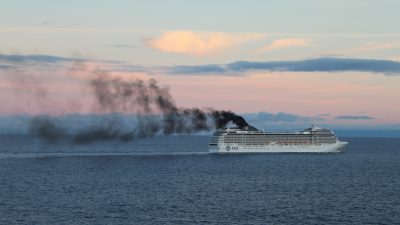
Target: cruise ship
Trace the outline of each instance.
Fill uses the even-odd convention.
[[[251,126],[247,126],[241,129],[239,128],[229,128],[216,130],[209,140],[209,152],[212,153],[296,153],[311,152],[318,153],[341,152],[348,143],[340,141],[338,139],[331,129],[317,127],[313,125],[313,126],[304,130],[295,132],[271,132],[261,131]]]

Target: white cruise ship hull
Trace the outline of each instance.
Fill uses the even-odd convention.
[[[209,153],[324,153],[337,152],[341,152],[348,143],[346,142],[337,141],[337,142],[330,144],[315,144],[293,145],[282,145],[278,144],[258,145],[248,145],[228,144],[220,143],[217,145],[209,145]]]

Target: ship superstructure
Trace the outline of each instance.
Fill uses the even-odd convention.
[[[321,128],[314,126],[301,131],[293,132],[271,132],[261,131],[250,126],[243,129],[235,128],[229,128],[215,131],[209,142],[209,151],[215,153],[228,153],[277,152],[340,152],[347,143],[338,140],[338,139],[331,129]]]

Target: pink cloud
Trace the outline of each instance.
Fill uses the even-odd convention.
[[[350,48],[344,49],[339,50],[335,52],[325,53],[322,55],[353,55],[357,54],[366,53],[383,50],[395,49],[400,48],[400,45],[393,43],[384,43],[371,42]],[[396,57],[389,57],[389,60],[395,60],[396,62]],[[398,57],[397,60],[398,62]]]
[[[358,53],[373,51],[388,49],[399,48],[399,46],[392,43],[377,43],[371,42],[364,45],[347,50],[347,53],[351,54]]]
[[[308,46],[309,44],[309,40],[305,39],[297,38],[286,38],[282,39],[274,40],[272,43],[260,48],[255,51],[258,52],[264,52],[271,51],[288,48],[291,47],[301,47]]]
[[[216,53],[246,42],[264,37],[264,34],[247,33],[241,34],[233,34],[218,32],[204,32],[182,31],[171,31],[165,33],[158,37],[146,39],[143,43],[147,46],[154,49],[165,52],[170,52],[183,54],[196,55],[208,55]]]

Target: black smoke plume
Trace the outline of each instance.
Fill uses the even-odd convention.
[[[181,108],[177,107],[169,91],[169,87],[160,87],[155,79],[151,79],[146,81],[138,78],[134,80],[126,80],[110,76],[107,72],[96,70],[93,75],[93,79],[90,80],[89,84],[95,100],[94,110],[96,114],[108,115],[113,114],[111,118],[107,117],[99,123],[97,122],[72,134],[49,118],[44,116],[32,119],[30,126],[30,132],[35,135],[43,139],[50,141],[55,141],[61,138],[67,138],[77,143],[89,143],[97,141],[106,141],[111,140],[130,141],[137,138],[144,138],[151,137],[157,134],[189,134],[194,132],[207,131],[214,128],[219,129],[226,127],[230,123],[235,124],[238,128],[247,129],[251,126],[240,116],[230,111],[222,111],[210,109],[206,110],[202,110],[198,108]],[[132,115],[136,115],[136,123],[127,128],[122,119],[123,115]]]
[[[65,129],[60,126],[57,125],[50,117],[41,115],[43,116],[37,116],[31,119],[29,126],[29,133],[30,133],[45,140],[50,142],[54,142],[59,140],[66,136]]]

